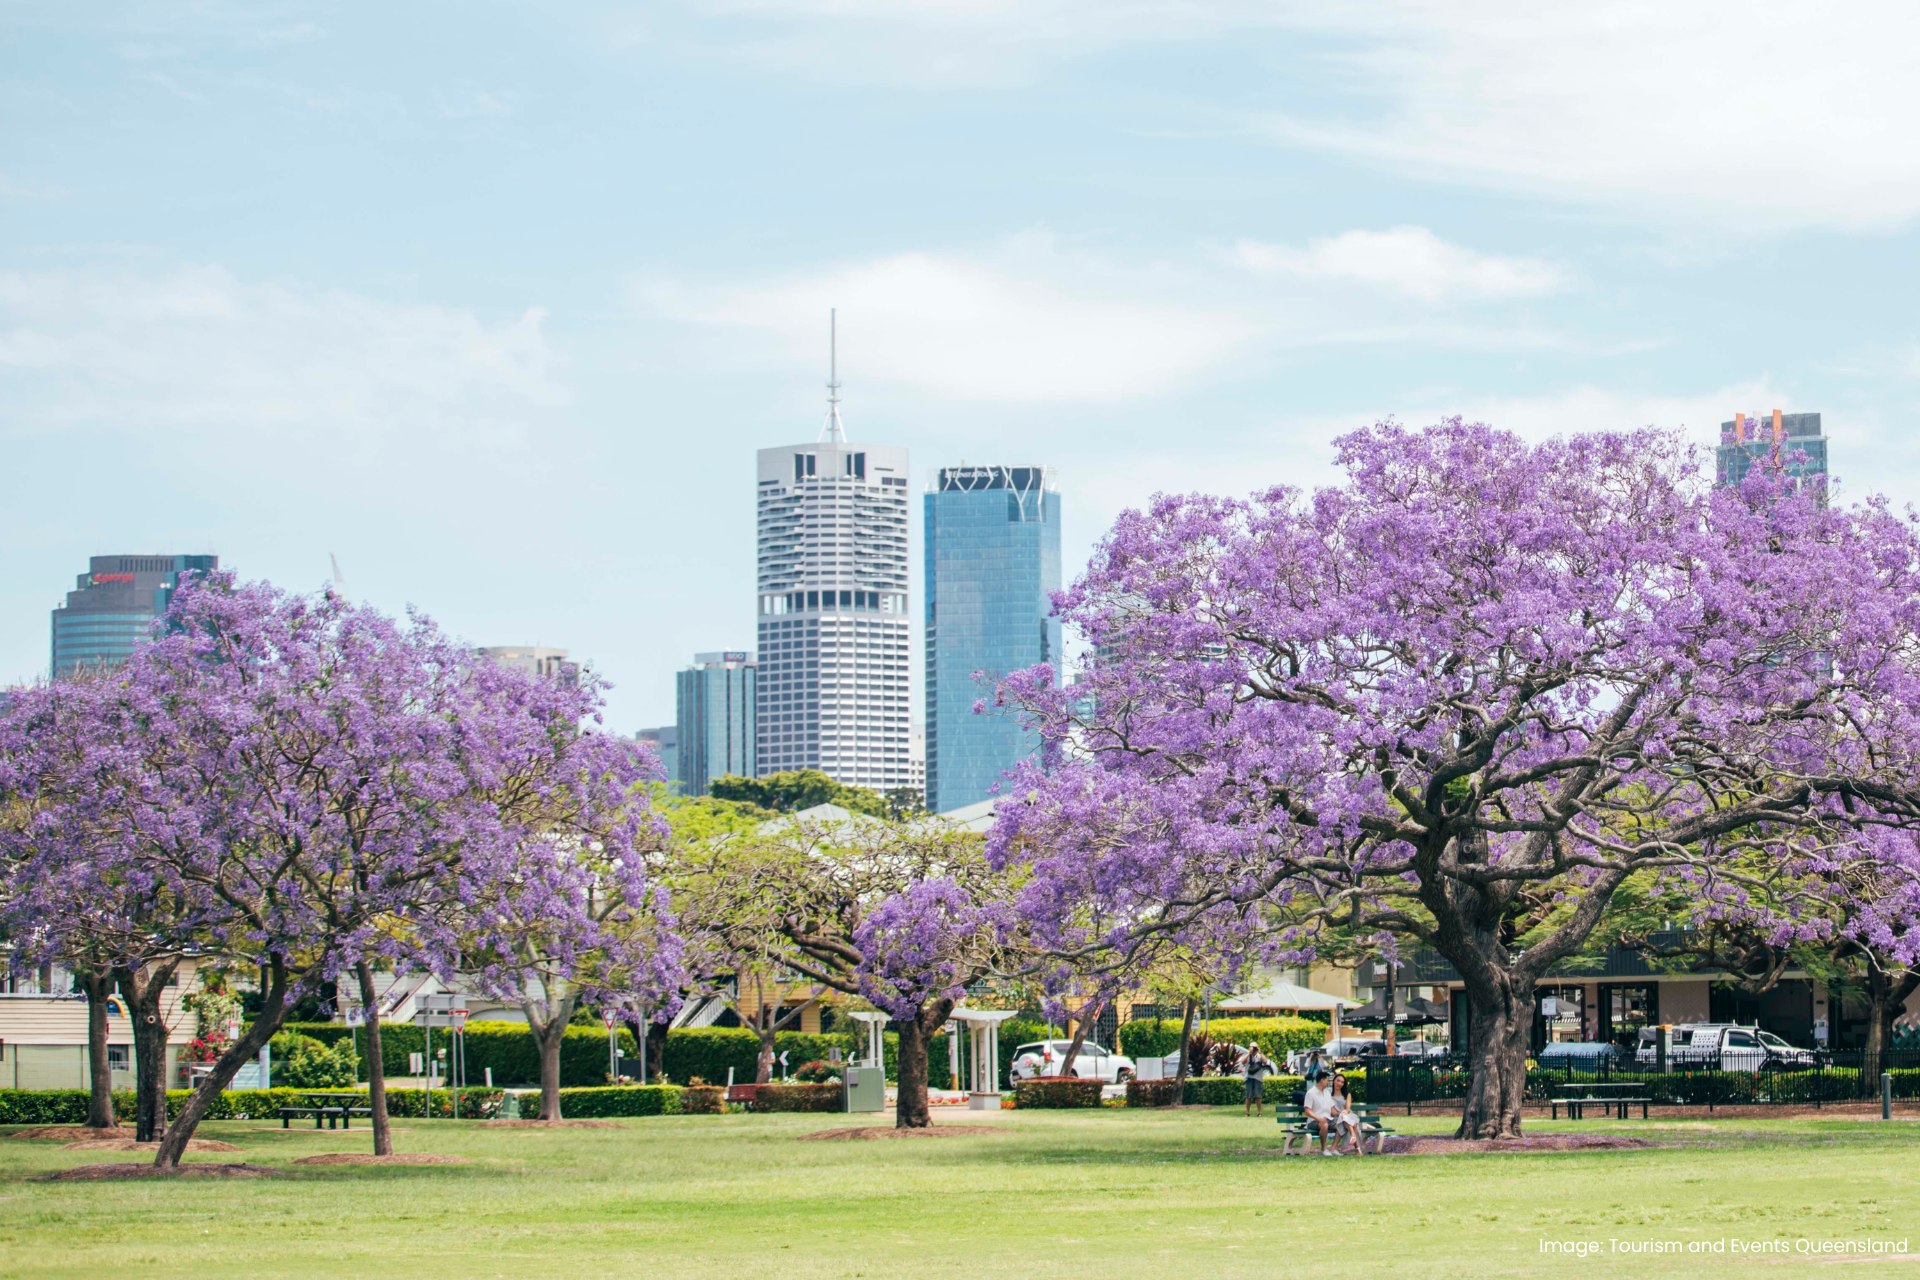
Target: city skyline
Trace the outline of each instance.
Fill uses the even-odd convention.
[[[14,124],[0,170],[0,417],[14,484],[0,526],[0,683],[47,670],[46,613],[87,556],[124,547],[210,548],[240,575],[303,591],[330,584],[393,615],[414,604],[459,638],[561,645],[613,682],[606,723],[624,733],[673,718],[672,672],[697,650],[754,647],[752,502],[739,480],[756,448],[813,434],[829,307],[840,307],[841,371],[856,436],[908,447],[915,494],[944,466],[1024,457],[1046,461],[1072,496],[1062,547],[1069,582],[1120,511],[1164,490],[1228,493],[1332,479],[1335,437],[1376,420],[1482,419],[1530,437],[1655,424],[1681,430],[1710,458],[1730,409],[1818,405],[1844,477],[1839,497],[1920,498],[1920,440],[1901,428],[1919,380],[1920,162],[1899,131],[1920,100],[1900,61],[1920,21],[1909,9],[1682,8],[1619,23],[1599,9],[1388,6],[1370,13],[1232,4],[1089,6],[659,3],[646,18],[591,4],[552,11],[203,6],[164,16],[111,0],[99,5],[16,4],[0,17],[0,71]],[[1752,91],[1790,49],[1791,95]],[[909,529],[910,594],[925,555]]]

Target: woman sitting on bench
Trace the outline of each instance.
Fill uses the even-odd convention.
[[[1335,1073],[1331,1093],[1334,1121],[1343,1136],[1346,1149],[1355,1154],[1361,1154],[1363,1150],[1361,1135],[1361,1119],[1352,1107],[1347,1077],[1342,1073]]]

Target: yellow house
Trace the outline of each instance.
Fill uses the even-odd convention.
[[[37,1089],[83,1089],[89,1087],[88,1052],[88,1008],[86,999],[56,992],[71,988],[72,979],[63,969],[43,970],[36,980],[10,980],[5,984],[16,989],[0,992],[0,1088]],[[165,1077],[171,1086],[179,1081],[180,1056],[195,1036],[195,1018],[180,1007],[183,996],[194,987],[194,970],[190,962],[181,965],[161,1004],[169,1028]],[[108,1050],[112,1087],[131,1089],[135,1082],[132,1023],[124,1004],[117,995],[109,1001]]]

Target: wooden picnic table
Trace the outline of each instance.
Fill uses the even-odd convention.
[[[1645,1088],[1639,1082],[1595,1082],[1570,1084],[1555,1086],[1556,1092],[1549,1100],[1551,1117],[1557,1120],[1560,1107],[1565,1106],[1569,1120],[1581,1119],[1587,1106],[1598,1106],[1604,1114],[1616,1111],[1621,1120],[1629,1119],[1629,1109],[1636,1104],[1640,1107],[1643,1119],[1648,1118],[1649,1097],[1631,1095],[1628,1091]]]
[[[279,1112],[284,1128],[289,1128],[291,1118],[296,1115],[313,1117],[316,1130],[322,1127],[323,1121],[327,1128],[350,1128],[351,1115],[370,1115],[370,1107],[352,1105],[364,1101],[363,1095],[356,1091],[304,1091],[300,1094],[302,1105],[280,1107]]]

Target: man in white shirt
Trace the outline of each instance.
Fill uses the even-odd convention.
[[[1318,1131],[1322,1155],[1329,1156],[1335,1154],[1328,1146],[1328,1137],[1334,1122],[1335,1106],[1332,1094],[1326,1087],[1327,1076],[1317,1073],[1309,1082],[1303,1101],[1303,1106],[1308,1118],[1308,1124]]]

